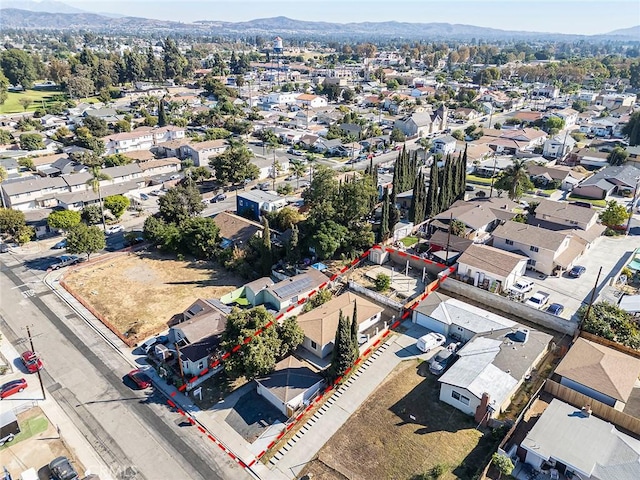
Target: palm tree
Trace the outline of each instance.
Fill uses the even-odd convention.
[[[516,201],[520,199],[524,192],[533,188],[533,184],[530,180],[525,161],[524,159],[514,159],[512,164],[505,169],[495,183],[495,187],[499,190],[507,190],[509,199]]]
[[[299,189],[299,183],[300,177],[306,173],[306,166],[297,160],[291,160],[289,170],[291,174],[296,176],[296,180],[297,184],[296,189]]]
[[[104,180],[109,180],[112,178],[101,171],[102,164],[97,162],[93,162],[92,164],[88,165],[89,171],[92,177],[85,183],[90,186],[94,192],[98,194],[99,203],[102,217],[103,229],[106,230],[106,224],[103,207],[103,203],[100,186],[100,182]]]

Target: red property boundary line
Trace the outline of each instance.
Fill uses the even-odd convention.
[[[455,267],[447,267],[446,265],[392,248],[375,245],[349,264],[341,268],[340,272],[331,276],[328,282],[324,283],[293,305],[287,308],[286,313],[304,303],[318,291],[325,288],[339,277],[368,257],[371,250],[383,249],[390,253],[397,253],[403,257],[408,257],[415,260],[444,269],[438,274],[438,278],[429,284],[421,296],[413,300],[409,306],[405,306],[401,317],[383,331],[380,337],[358,357],[354,363],[344,374],[329,385],[302,411],[280,433],[276,438],[249,463],[243,461],[216,438],[205,430],[201,425],[171,399],[167,401],[168,405],[182,415],[204,435],[228,455],[244,469],[250,468],[254,465],[268,452],[313,408],[330,392],[339,386],[343,379],[358,368],[361,363],[381,344],[400,323],[408,318],[416,307],[429,295],[438,289],[444,280],[455,271]],[[263,328],[258,330],[251,336],[245,338],[243,342],[233,347],[230,352],[225,352],[221,357],[188,382],[193,382],[219,365],[233,354],[238,352],[243,345],[247,344],[267,329],[273,326],[285,315],[281,312]],[[181,392],[186,391],[187,383],[177,389]],[[177,395],[177,390],[171,393],[172,398]]]

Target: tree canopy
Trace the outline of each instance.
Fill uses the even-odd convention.
[[[79,223],[68,232],[67,239],[67,252],[75,254],[86,254],[88,259],[90,258],[91,254],[95,253],[105,248],[106,244],[104,233],[98,226],[88,226],[82,223]]]
[[[519,200],[526,191],[534,188],[529,176],[524,159],[514,159],[512,164],[506,167],[495,182],[495,188],[499,190],[503,190],[508,192],[508,197],[512,200]]]
[[[81,220],[81,213],[76,211],[68,210],[61,210],[52,212],[47,219],[47,223],[51,228],[63,230],[67,231],[79,224]]]

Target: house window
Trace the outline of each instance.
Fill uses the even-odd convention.
[[[539,248],[535,246],[530,246],[530,251],[537,252],[539,251]]]
[[[505,243],[508,245],[512,245],[511,246],[515,243],[511,240],[507,239],[506,241],[505,239]]]
[[[311,348],[316,349],[317,347],[317,346],[316,342],[312,341],[311,342]]]
[[[198,370],[202,370],[204,368],[204,364],[201,360],[198,364]]]
[[[456,391],[452,391],[451,396],[456,400],[461,403],[465,405],[469,405],[470,403],[470,399]]]
[[[536,265],[536,261],[532,259],[530,259],[528,260],[528,264],[530,267],[534,267]]]

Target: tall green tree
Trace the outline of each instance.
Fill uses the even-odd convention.
[[[223,185],[237,185],[249,180],[253,180],[259,177],[259,171],[256,165],[251,162],[251,153],[243,142],[239,142],[231,141],[229,146],[225,152],[209,159],[209,165],[214,170],[217,181]]]
[[[351,329],[350,333],[351,337],[351,341],[354,351],[354,361],[358,358],[360,354],[359,345],[359,335],[357,305],[357,301],[354,301],[354,307],[352,316],[351,321]]]
[[[277,333],[280,343],[279,357],[284,357],[295,350],[300,345],[301,345],[304,339],[304,334],[295,317],[288,317],[281,323],[276,326]]]
[[[0,56],[0,67],[6,77],[13,86],[20,85],[26,89],[30,88],[37,78],[37,74],[32,55],[24,50],[12,48],[2,52]]]
[[[0,69],[0,105],[4,104],[8,97],[8,93],[9,81],[2,71]]]
[[[22,228],[26,227],[26,221],[24,212],[8,208],[0,208],[0,233],[5,233],[13,237],[17,235]]]
[[[615,166],[623,165],[627,161],[629,154],[623,147],[617,146],[608,154],[607,159],[610,165]]]
[[[512,164],[506,167],[501,173],[494,185],[495,189],[507,191],[509,199],[516,201],[521,198],[525,191],[535,188],[530,179],[524,159],[514,159]]]
[[[114,195],[104,198],[104,207],[111,211],[112,214],[118,219],[122,216],[130,204],[130,200],[123,195]]]
[[[409,211],[409,220],[415,224],[418,224],[424,221],[426,213],[427,191],[424,176],[421,172],[416,178],[414,183],[412,199]]]
[[[54,211],[48,216],[47,221],[48,226],[54,229],[58,229],[62,230],[67,231],[79,224],[81,220],[81,216],[80,212],[69,210],[62,210],[58,211]]]
[[[271,272],[273,265],[273,254],[272,249],[270,228],[268,219],[263,216],[262,249],[261,255],[262,273],[263,275],[268,276]]]
[[[158,105],[158,125],[159,127],[163,127],[167,125],[168,123],[168,117],[167,113],[165,109],[165,104],[164,99],[160,99]]]
[[[353,366],[356,359],[350,332],[350,322],[349,318],[344,316],[340,309],[339,315],[339,319],[335,337],[331,360],[331,364],[328,370],[330,377],[334,380],[342,376],[349,368]]]
[[[158,200],[159,207],[158,216],[167,223],[179,225],[183,224],[188,219],[197,216],[204,208],[201,195],[195,187],[190,185],[178,185],[170,190]]]
[[[98,201],[102,217],[103,229],[106,230],[106,222],[104,214],[104,209],[100,182],[102,181],[111,180],[110,176],[101,171],[102,161],[98,156],[90,156],[85,160],[84,164],[89,167],[89,173],[91,174],[91,178],[86,182],[90,187],[98,196]]]
[[[385,188],[382,204],[382,209],[380,227],[379,234],[381,243],[385,241],[389,238],[389,231],[390,233],[389,224],[389,220],[390,200],[388,188]]]
[[[212,218],[205,218],[197,216],[188,219],[181,225],[180,229],[181,233],[180,242],[182,244],[183,250],[199,259],[209,260],[213,258],[216,252],[220,239],[220,232],[218,227]]]
[[[427,201],[425,211],[425,216],[431,218],[432,218],[439,214],[441,210],[439,203],[439,169],[435,159],[432,165],[431,164],[429,187],[427,195]]]
[[[630,117],[628,122],[623,128],[622,133],[629,138],[629,146],[635,146],[640,145],[640,111],[635,111]]]
[[[630,214],[625,207],[614,200],[610,200],[607,204],[607,206],[604,210],[600,212],[599,217],[602,224],[608,227],[613,227],[621,225],[628,220]]]
[[[104,249],[106,244],[104,233],[99,227],[93,226],[88,226],[83,223],[79,223],[68,232],[67,239],[67,252],[74,254],[86,254],[88,259],[90,259],[90,255]]]

